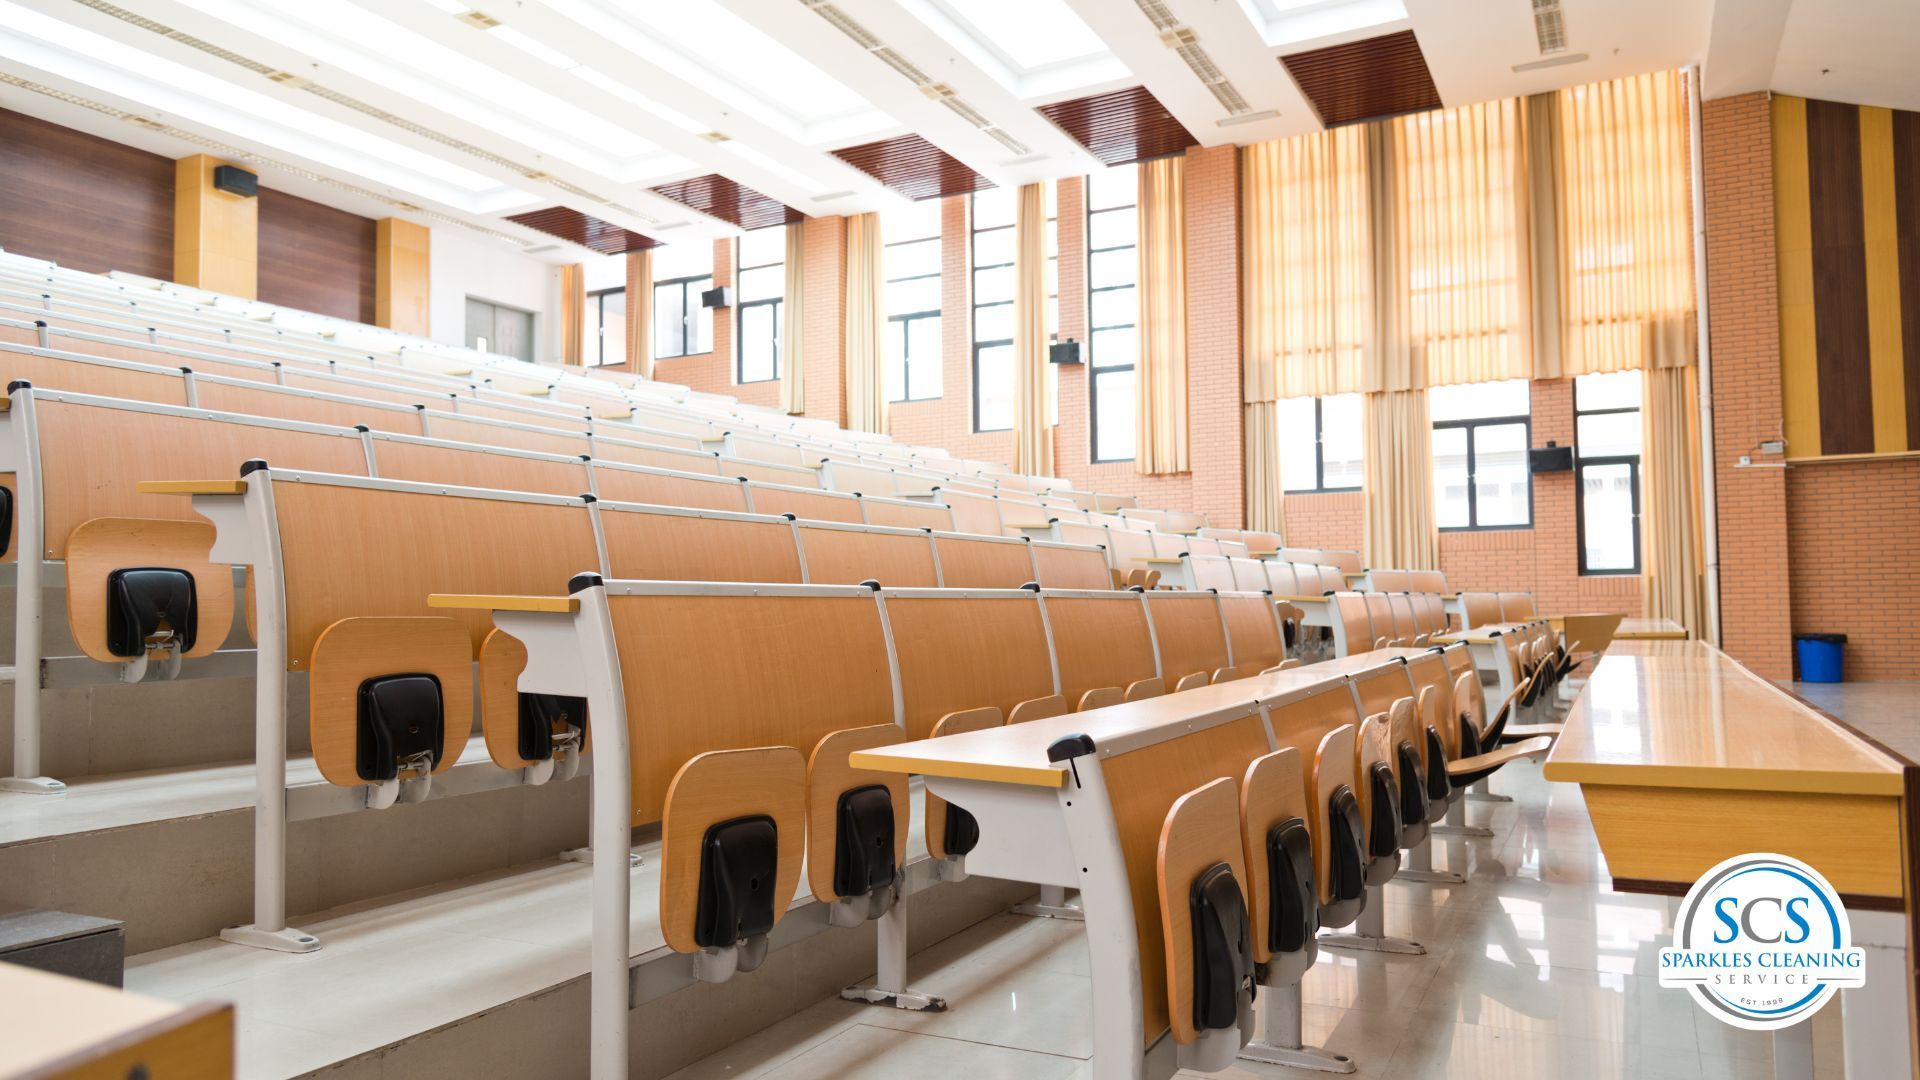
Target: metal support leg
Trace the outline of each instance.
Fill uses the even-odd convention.
[[[1349,1057],[1320,1048],[1303,1045],[1302,1031],[1302,991],[1298,982],[1286,987],[1262,987],[1258,1005],[1262,1013],[1264,1036],[1243,1046],[1238,1055],[1241,1059],[1327,1073],[1352,1074],[1356,1066]]]
[[[1775,1080],[1812,1080],[1814,1073],[1814,1056],[1811,1019],[1773,1032],[1774,1072]]]
[[[1320,944],[1327,947],[1407,955],[1426,955],[1425,946],[1412,940],[1389,937],[1385,932],[1385,899],[1383,886],[1368,886],[1365,906],[1357,921],[1353,932],[1322,934],[1319,939]]]
[[[1469,787],[1466,797],[1467,801],[1491,803],[1513,803],[1512,797],[1490,792],[1488,779],[1484,778]]]
[[[840,992],[845,1000],[912,1011],[945,1012],[948,1006],[944,998],[908,990],[908,942],[906,905],[903,899],[897,902],[875,922],[877,934],[877,971],[874,985],[870,987],[850,986]]]
[[[1460,885],[1466,883],[1466,876],[1462,873],[1434,870],[1432,864],[1432,837],[1430,832],[1429,836],[1416,846],[1407,850],[1406,863],[1396,874],[1394,879],[1416,883]]]
[[[1448,809],[1444,823],[1435,825],[1430,828],[1430,835],[1437,834],[1473,838],[1491,838],[1495,835],[1492,829],[1484,826],[1474,826],[1466,824],[1465,805],[1466,800],[1462,799],[1452,803]]]
[[[17,540],[14,693],[13,775],[0,780],[0,790],[29,794],[62,794],[67,788],[61,781],[41,774],[42,697],[41,672],[43,646],[42,637],[44,525],[38,486],[39,475],[37,447],[28,442],[19,456],[26,460],[16,466],[16,516]],[[20,395],[22,408],[13,421],[32,427],[31,392]]]
[[[1015,914],[1034,917],[1084,921],[1084,911],[1080,906],[1068,903],[1064,886],[1041,885],[1038,900],[1034,902],[1015,905],[1011,911]]]

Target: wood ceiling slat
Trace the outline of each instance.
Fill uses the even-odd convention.
[[[698,211],[746,230],[801,221],[806,214],[719,174],[709,174],[655,187],[654,192]]]
[[[1037,110],[1106,165],[1116,165],[1179,153],[1199,142],[1144,86],[1140,86],[1042,106]]]
[[[1328,127],[1438,108],[1442,103],[1413,31],[1409,30],[1285,56],[1280,59]]]
[[[834,155],[905,197],[914,200],[963,194],[992,187],[992,182],[917,134],[911,134],[833,151]]]
[[[508,220],[546,234],[584,246],[602,254],[616,255],[658,246],[659,241],[565,206],[555,206],[508,216]]]

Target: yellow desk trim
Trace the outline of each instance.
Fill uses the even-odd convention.
[[[878,754],[867,751],[855,751],[849,757],[849,763],[853,768],[887,772],[897,772],[1056,789],[1064,786],[1066,770],[1055,767],[1025,767],[950,761],[942,758],[908,756],[897,753]]]
[[[570,613],[578,611],[579,601],[573,597],[446,594],[431,594],[427,601],[429,608],[450,609]]]
[[[1180,565],[1183,560],[1178,558],[1164,557],[1149,557],[1139,561],[1151,564]]]
[[[1559,762],[1549,759],[1543,767],[1543,776],[1550,781],[1614,787],[1640,787],[1880,796],[1901,797],[1905,783],[1899,771],[1790,770],[1704,766],[1621,765]]]
[[[1616,631],[1613,636],[1614,640],[1688,640],[1688,635],[1686,631],[1670,631],[1659,630],[1655,631]]]
[[[5,412],[10,411],[11,405],[11,397],[0,397],[0,412]]]
[[[599,417],[600,419],[615,420],[624,420],[631,419],[634,415],[631,409],[621,411],[608,413]]]
[[[243,480],[224,480],[220,481],[141,481],[137,483],[137,490],[146,494],[222,494],[241,495],[247,491],[247,482]]]
[[[1272,597],[1272,600],[1293,603],[1326,603],[1328,598],[1324,596],[1287,595]]]

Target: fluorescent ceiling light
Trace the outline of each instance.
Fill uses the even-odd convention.
[[[1240,6],[1251,22],[1260,29],[1263,40],[1270,47],[1293,44],[1407,20],[1408,16],[1403,0],[1239,0]]]
[[[711,129],[711,125],[704,123],[666,105],[591,67],[581,66],[571,69],[570,73],[602,91],[638,107],[655,117],[685,132],[701,135]]]
[[[1065,0],[933,0],[956,24],[1000,55],[1014,71],[1022,74],[1050,66],[1105,55],[1110,51],[1103,39],[1082,21]]]

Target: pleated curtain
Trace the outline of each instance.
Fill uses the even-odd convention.
[[[1014,379],[1013,466],[1017,473],[1047,476],[1053,473],[1053,437],[1047,422],[1049,414],[1047,364],[1046,214],[1042,184],[1024,184],[1017,192],[1015,224],[1015,270],[1013,352]]]
[[[653,262],[651,249],[643,249],[626,254],[626,353],[623,367],[628,371],[648,379],[653,378],[652,340]]]
[[[847,425],[848,429],[878,433],[886,431],[886,394],[883,383],[883,361],[885,310],[882,233],[879,213],[867,212],[847,218],[847,276],[845,366]]]
[[[1434,509],[1434,476],[1427,396],[1425,390],[1389,390],[1366,394],[1363,482],[1365,497],[1363,558],[1368,566],[1402,569],[1439,569],[1438,548]]]
[[[1189,472],[1189,404],[1185,254],[1184,157],[1176,156],[1147,161],[1139,167],[1138,226],[1137,248],[1140,316],[1136,383],[1138,400],[1135,469],[1140,475]]]
[[[784,284],[778,345],[781,376],[778,402],[782,411],[790,415],[801,415],[806,409],[805,360],[803,353],[805,243],[804,237],[805,220],[788,224],[785,229]]]
[[[1712,638],[1714,629],[1705,625],[1702,510],[1697,481],[1700,471],[1696,366],[1678,366],[1646,368],[1643,378],[1643,446],[1641,478],[1643,570],[1642,587],[1643,614],[1650,618],[1668,618],[1682,624],[1692,636]]]
[[[560,277],[562,330],[561,339],[561,362],[566,365],[580,366],[583,362],[585,307],[585,283],[584,264],[562,265]]]
[[[1280,471],[1280,433],[1278,429],[1276,402],[1270,400],[1243,403],[1244,485],[1247,529],[1272,532],[1284,536],[1284,495]]]

